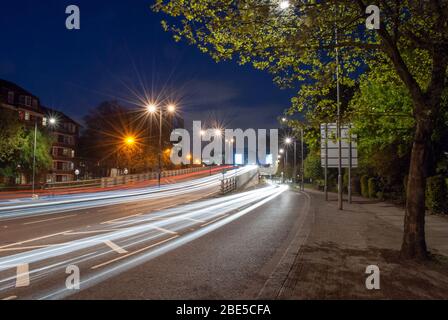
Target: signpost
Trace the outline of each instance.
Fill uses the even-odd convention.
[[[337,125],[334,123],[329,123],[327,124],[321,124],[321,163],[324,168],[325,182],[324,188],[326,200],[328,200],[328,168],[338,168],[339,164],[339,142],[337,138]],[[351,124],[347,125],[341,127],[341,139],[340,143],[341,147],[341,162],[342,168],[348,168],[348,176],[349,180],[348,187],[348,199],[351,204],[351,169],[358,167],[357,139],[356,135],[350,134]],[[342,193],[342,190],[338,191]]]

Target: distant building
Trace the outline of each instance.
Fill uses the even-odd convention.
[[[58,121],[50,131],[54,137],[55,141],[52,147],[51,153],[53,160],[53,167],[48,173],[47,178],[47,182],[57,182],[70,181],[74,180],[75,158],[77,155],[77,147],[80,125],[62,112],[45,107],[41,105],[39,98],[16,84],[9,81],[0,79],[0,108],[6,108],[12,110],[17,111],[19,119],[24,122],[27,127],[33,127],[37,122],[38,128],[49,127],[49,119],[53,117]],[[19,183],[30,183],[25,180],[25,177],[21,177]]]
[[[56,182],[64,182],[76,180],[75,171],[75,162],[78,152],[78,144],[80,124],[79,124],[63,113],[59,111],[42,106],[42,109],[49,118],[56,118],[56,123],[50,131],[54,141],[52,147],[51,153],[53,160],[53,164],[52,168],[47,175],[47,182],[51,183]]]

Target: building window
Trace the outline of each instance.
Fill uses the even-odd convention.
[[[8,102],[9,104],[13,104],[14,102],[14,93],[13,91],[9,91],[8,94]]]
[[[34,108],[38,108],[38,103],[37,99],[33,99],[32,102],[33,109]]]
[[[42,124],[43,126],[47,126],[47,119],[48,118],[44,117],[42,119]]]
[[[25,120],[28,121],[30,120],[30,113],[29,112],[25,112]]]
[[[27,106],[31,106],[32,100],[33,99],[29,96],[26,96],[25,99],[25,105]]]

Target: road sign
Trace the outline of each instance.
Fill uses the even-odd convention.
[[[337,138],[337,127],[335,123],[330,123],[328,124],[321,124],[321,166],[325,167],[327,160],[327,168],[337,168],[339,164],[339,148]],[[352,134],[350,138],[350,126],[341,126],[341,159],[342,167],[346,168],[350,167],[350,155],[351,157],[351,167],[355,169],[358,165],[357,136]],[[349,153],[351,148],[351,154]]]

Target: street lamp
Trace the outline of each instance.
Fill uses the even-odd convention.
[[[159,141],[158,160],[158,185],[160,188],[161,176],[161,166],[162,146],[162,126],[163,112],[163,108],[159,106]],[[174,104],[170,104],[166,106],[166,111],[169,113],[174,113],[176,109],[175,105]]]
[[[290,5],[289,1],[285,0],[283,0],[282,2],[281,0],[279,7],[280,5],[280,9],[285,10],[289,8],[290,6]]]
[[[135,142],[135,137],[131,136],[126,136],[128,137],[125,137],[124,141],[126,145],[130,146],[134,144]]]
[[[37,137],[37,117],[35,117],[34,137],[33,152],[33,160],[32,179],[32,197],[33,199],[37,199],[38,197],[35,193],[35,186],[36,160]],[[53,126],[55,126],[57,122],[56,118],[54,117],[50,117],[49,120],[49,124]]]

